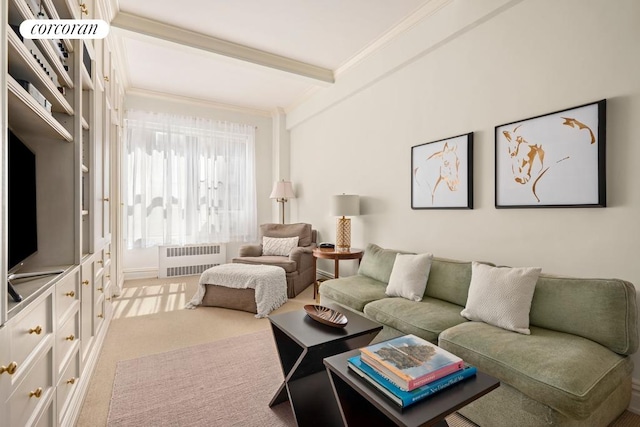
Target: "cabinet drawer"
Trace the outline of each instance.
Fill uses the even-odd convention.
[[[66,416],[74,393],[78,386],[80,371],[80,356],[79,351],[77,348],[72,359],[60,377],[56,389],[58,425],[71,425],[64,420]]]
[[[53,386],[52,357],[53,349],[49,348],[44,356],[36,361],[28,373],[15,389],[8,401],[6,407],[9,413],[9,426],[23,426],[32,424],[35,420],[34,418],[43,405],[49,405],[54,391]]]
[[[42,415],[36,424],[34,424],[34,427],[50,427],[55,425],[54,408],[53,402],[50,402]]]
[[[52,300],[53,296],[50,292],[41,302],[31,304],[14,322],[11,333],[12,337],[12,358],[18,365],[18,369],[23,366],[30,354],[48,337],[52,336]]]
[[[66,276],[56,284],[55,298],[57,318],[58,320],[58,325],[67,318],[70,312],[80,299],[80,270],[76,268],[74,271]]]
[[[73,316],[66,321],[58,330],[56,334],[55,346],[56,352],[56,362],[58,365],[58,372],[61,371],[67,362],[70,355],[77,349],[80,329],[79,311],[76,311]]]

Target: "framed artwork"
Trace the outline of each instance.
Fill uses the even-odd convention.
[[[495,208],[568,207],[606,207],[605,162],[606,120],[606,99],[597,102],[580,106],[495,127]]]
[[[411,150],[411,209],[473,209],[473,187],[472,183],[473,155],[473,132],[445,139],[413,146]]]

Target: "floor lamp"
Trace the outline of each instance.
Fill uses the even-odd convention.
[[[271,199],[276,199],[277,203],[281,203],[281,223],[284,224],[285,222],[285,207],[284,203],[290,199],[295,198],[295,194],[293,191],[292,182],[283,180],[275,182],[270,196]]]
[[[349,251],[351,244],[351,219],[346,216],[356,216],[360,214],[359,199],[359,195],[349,195],[344,194],[332,196],[332,214],[340,217],[337,219],[336,236],[336,251]]]

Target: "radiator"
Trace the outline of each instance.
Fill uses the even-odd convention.
[[[226,244],[204,244],[177,246],[159,246],[159,259],[158,278],[193,275],[198,275],[207,269],[211,267],[226,263]]]

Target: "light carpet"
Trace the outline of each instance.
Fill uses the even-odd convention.
[[[288,402],[271,408],[267,405],[283,379],[271,333],[266,330],[250,334],[154,355],[118,362],[107,425],[111,427],[152,425],[159,426],[288,426],[294,425],[293,415]]]

